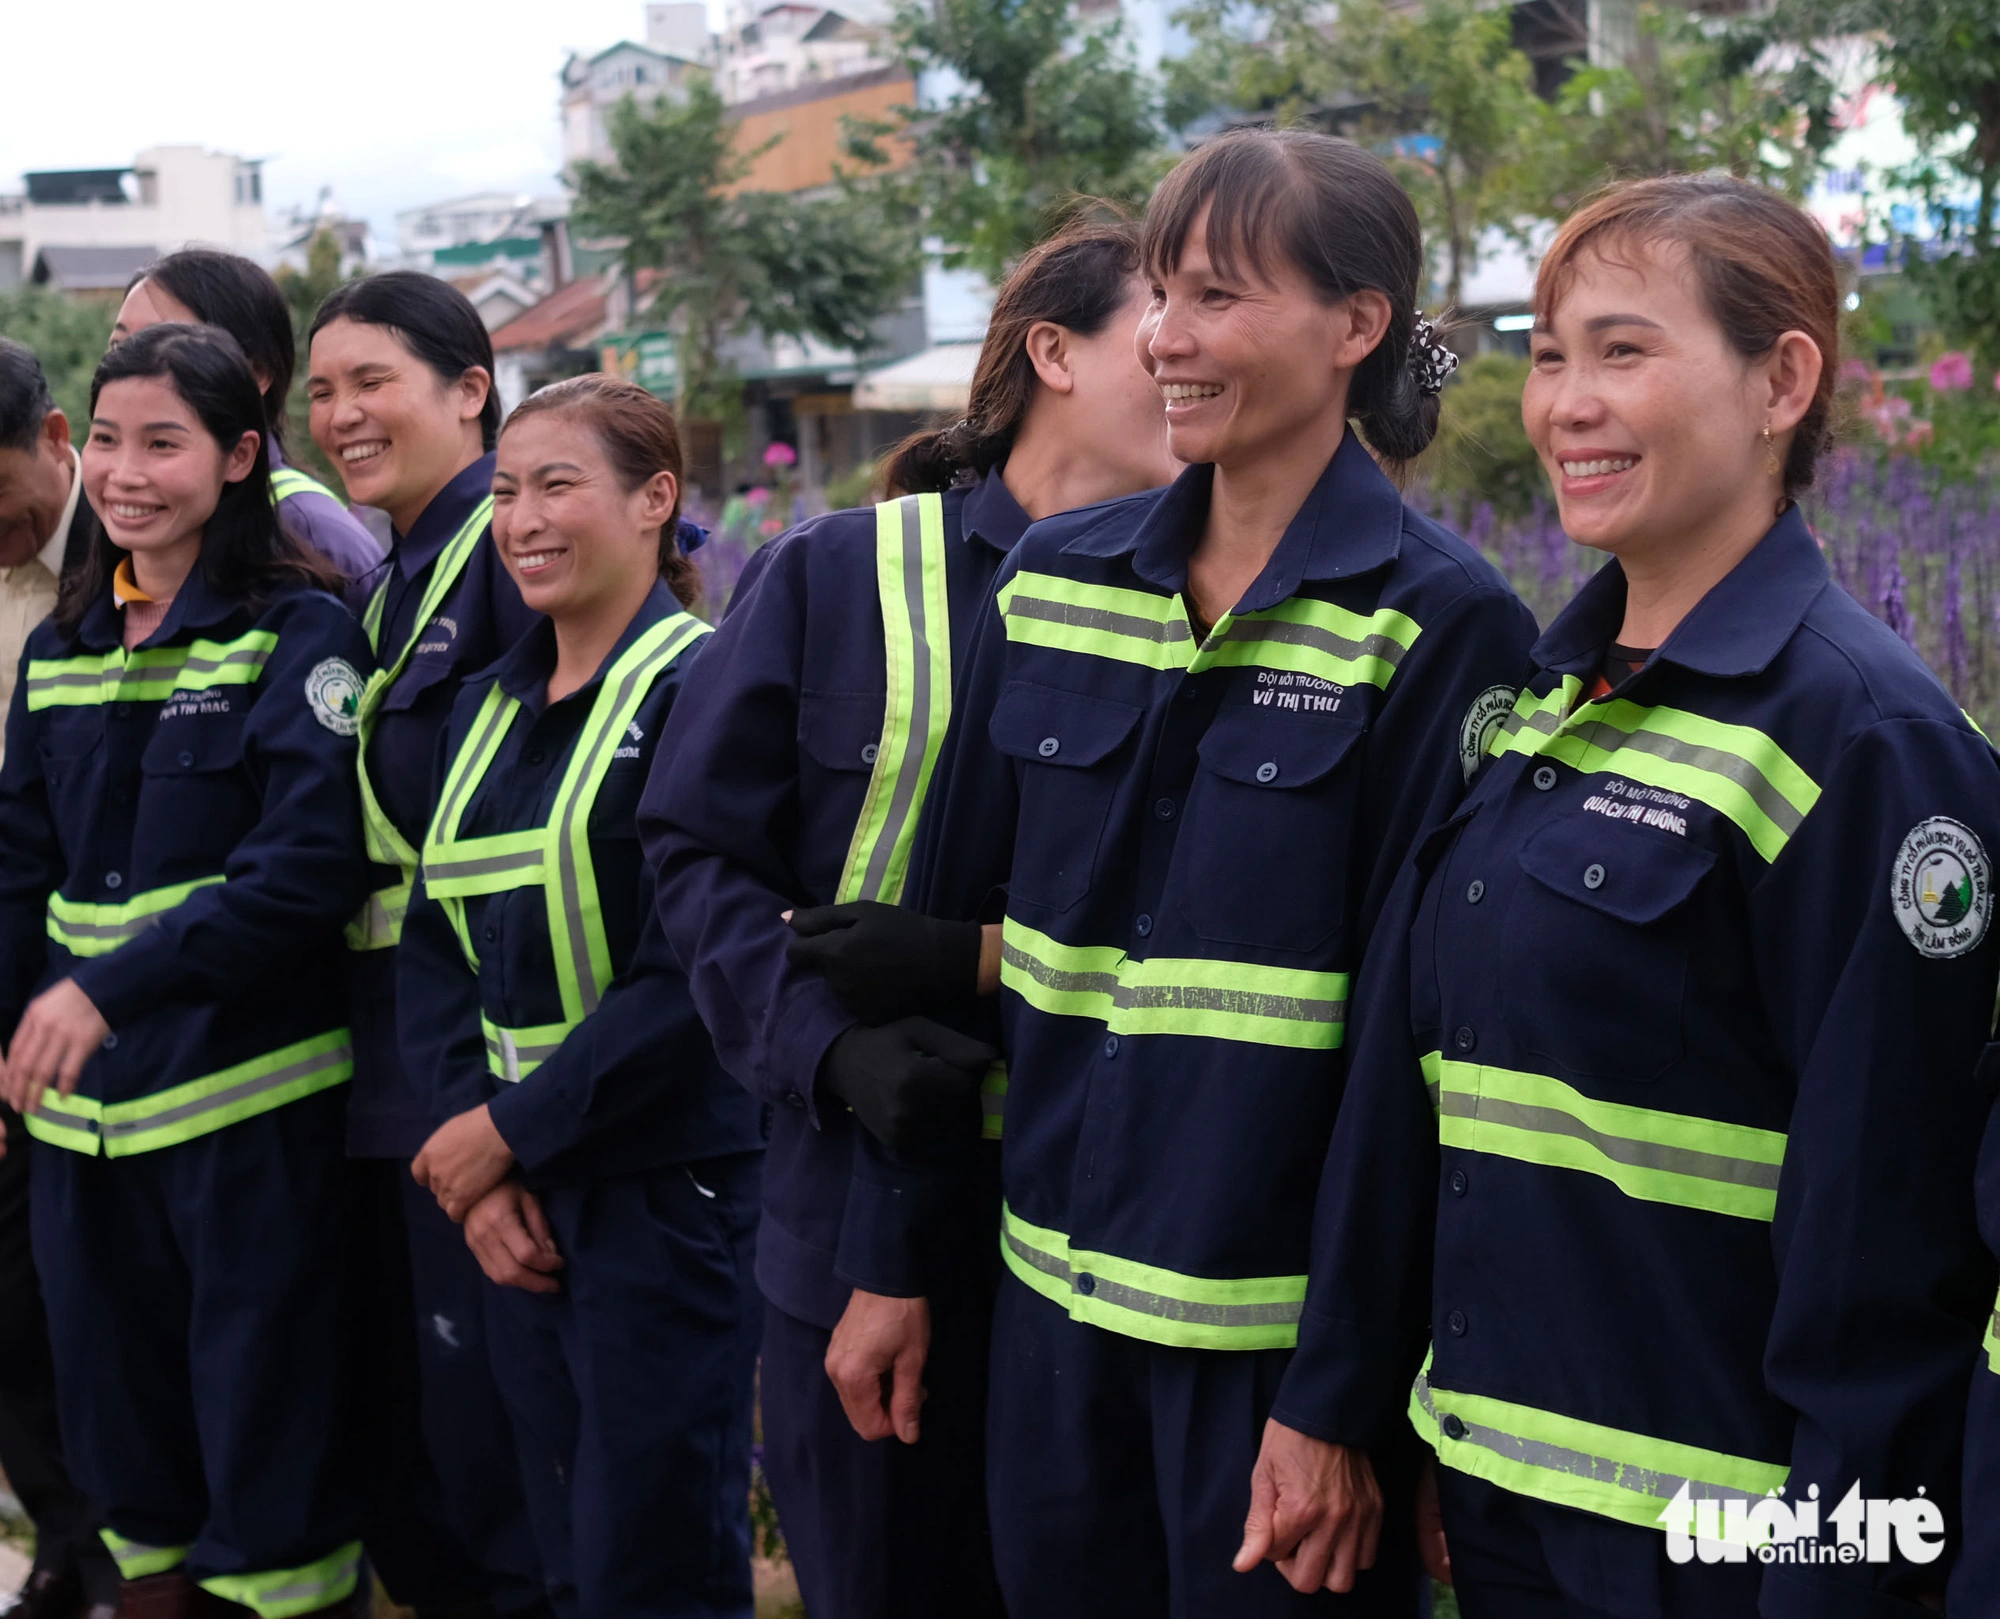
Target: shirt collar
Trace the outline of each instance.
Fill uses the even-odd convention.
[[[501,689],[535,716],[546,707],[547,683],[556,670],[557,650],[553,621],[540,615],[532,628],[498,661],[496,678]],[[589,697],[615,662],[645,632],[672,614],[685,610],[664,580],[657,580],[642,605],[594,675],[571,697]]]
[[[482,500],[490,494],[496,456],[490,451],[453,477],[415,520],[409,535],[397,535],[392,552],[404,578],[413,578],[436,560]]]
[[[1761,674],[1788,643],[1831,576],[1819,545],[1795,503],[1780,516],[1755,547],[1697,603],[1657,651],[1656,659],[1721,679]],[[1537,667],[1573,673],[1597,661],[1622,625],[1626,596],[1625,575],[1615,558],[1598,571],[1536,644],[1531,655]]]
[[[1393,562],[1399,554],[1403,515],[1403,500],[1351,428],[1288,526],[1262,573],[1232,610],[1240,613],[1269,609],[1295,595],[1303,582],[1356,578]],[[1106,522],[1088,529],[1065,547],[1066,553],[1107,557],[1130,553],[1134,572],[1159,588],[1178,592],[1185,588],[1188,556],[1199,539],[1211,500],[1214,466],[1191,465],[1158,496],[1134,526]]]
[[[35,559],[54,577],[60,577],[69,534],[81,504],[82,482],[80,458],[75,449],[70,447],[71,476],[69,493],[59,521]]]
[[[1002,555],[1011,552],[1032,521],[1005,485],[1000,467],[988,471],[981,480],[966,491],[961,516],[961,532],[966,539],[978,539]]]
[[[212,629],[235,615],[246,611],[244,603],[219,595],[209,583],[198,562],[178,589],[159,626],[145,640],[148,645],[172,644],[183,632]],[[76,635],[80,644],[96,649],[108,649],[122,644],[123,623],[115,585],[108,582],[94,603],[87,609]]]

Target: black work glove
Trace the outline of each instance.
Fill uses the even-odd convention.
[[[976,996],[983,929],[978,922],[949,922],[876,901],[797,909],[789,920],[795,936],[786,946],[791,964],[820,971],[846,1007],[865,1023],[876,1024],[933,1011]]]
[[[823,1058],[819,1078],[822,1086],[847,1103],[860,1123],[899,1157],[920,1159],[979,1136],[982,1121],[979,1086],[987,1069],[999,1054],[990,1046],[924,1018],[911,1017],[879,1027],[856,1026],[836,1039]]]

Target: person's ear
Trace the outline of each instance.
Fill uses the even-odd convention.
[[[42,446],[47,452],[67,466],[72,448],[69,422],[64,412],[58,407],[52,407],[46,415],[41,431]]]
[[[1388,330],[1392,316],[1392,307],[1387,295],[1376,289],[1361,289],[1342,301],[1343,320],[1337,331],[1336,369],[1348,369],[1359,366],[1380,344]]]
[[[640,513],[642,523],[650,528],[664,526],[674,512],[680,493],[678,481],[670,471],[662,470],[651,477],[640,491],[642,501]]]
[[[480,419],[492,388],[492,376],[485,367],[474,366],[466,369],[454,385],[458,395],[457,411],[460,421],[475,422]]]
[[[1041,321],[1032,325],[1024,341],[1025,349],[1041,384],[1054,392],[1067,395],[1076,388],[1071,345],[1071,335],[1067,329],[1053,322]]]
[[[255,431],[245,431],[225,459],[223,471],[225,483],[237,483],[243,481],[255,467],[262,445],[262,435]]]
[[[1774,434],[1788,433],[1798,425],[1813,404],[1825,363],[1819,345],[1803,331],[1789,330],[1780,336],[1763,366],[1768,379],[1767,413],[1770,431]]]

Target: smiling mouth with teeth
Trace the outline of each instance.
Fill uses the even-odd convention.
[[[1187,402],[1215,397],[1223,391],[1221,385],[1211,384],[1175,384],[1160,384],[1160,390],[1166,403]]]
[[[112,502],[109,507],[111,515],[121,520],[134,522],[146,520],[165,508],[154,506],[143,506],[126,503]]]
[[[1574,478],[1581,478],[1611,474],[1628,470],[1636,464],[1636,458],[1609,458],[1587,461],[1564,461],[1559,463],[1565,475]]]
[[[386,452],[389,446],[386,441],[371,441],[366,443],[347,446],[341,450],[340,454],[342,462],[350,465],[377,457]]]
[[[558,550],[520,554],[516,558],[516,564],[523,573],[530,573],[541,570],[554,562],[564,553]]]

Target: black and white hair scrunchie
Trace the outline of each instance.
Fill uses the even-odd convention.
[[[1458,368],[1459,355],[1439,340],[1436,326],[1427,318],[1420,316],[1415,320],[1410,341],[1410,359],[1419,392],[1427,397],[1440,394],[1446,380]]]

